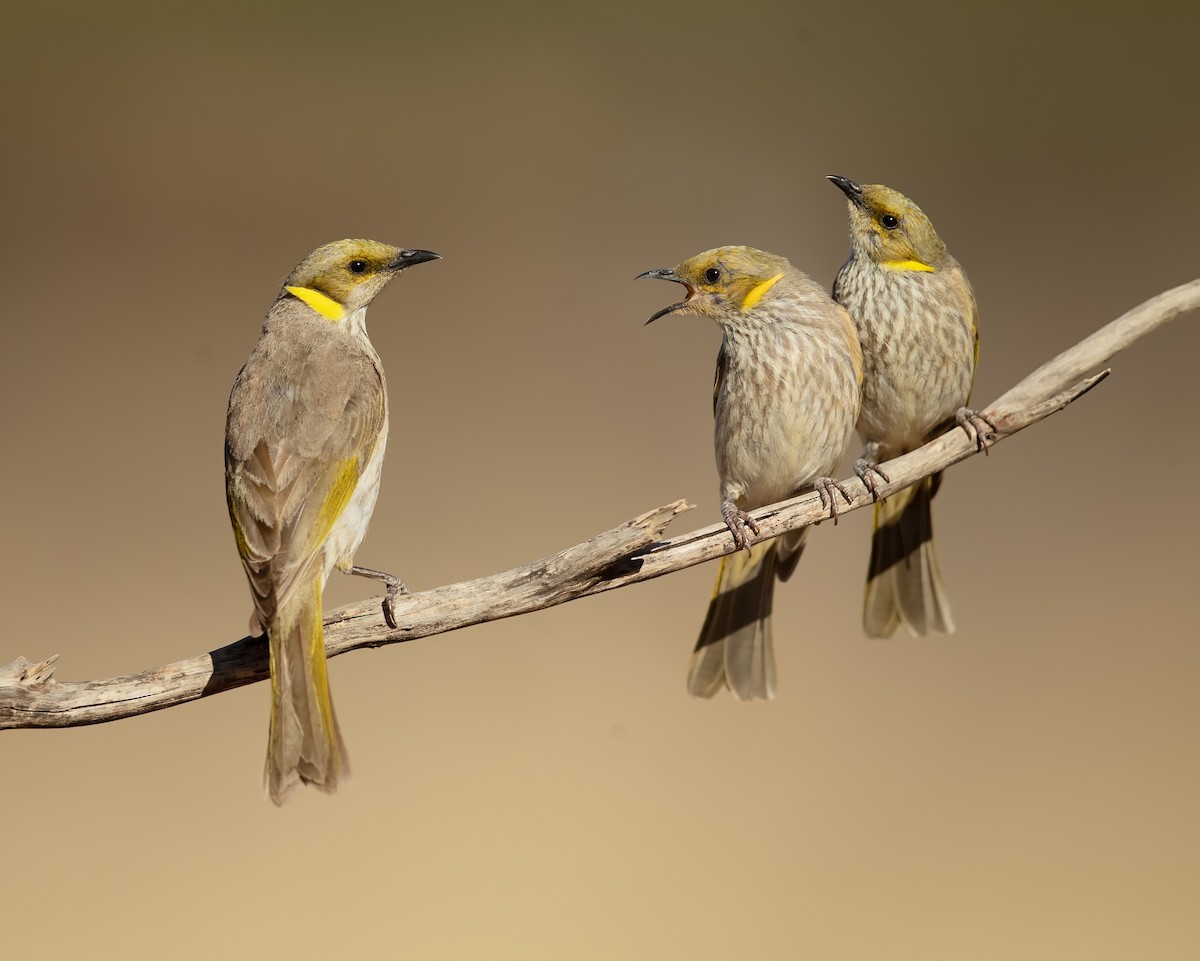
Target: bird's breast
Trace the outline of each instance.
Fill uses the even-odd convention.
[[[858,404],[857,372],[846,345],[821,331],[771,331],[768,335],[726,343],[726,371],[717,396],[715,434],[716,461],[723,488],[741,492],[742,507],[751,509],[790,497],[798,489],[818,477],[834,473],[854,425]]]
[[[946,273],[883,270],[869,264],[840,275],[836,293],[855,321],[863,354],[864,376],[860,431],[866,439],[881,441],[900,452],[920,445],[928,434],[968,401],[973,380],[975,345],[973,309],[963,286]]]

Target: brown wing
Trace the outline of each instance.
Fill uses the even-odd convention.
[[[716,416],[719,396],[727,370],[727,362],[725,345],[723,341],[717,357],[713,388],[713,396],[712,400],[714,417]]]
[[[229,511],[261,624],[265,629],[275,611],[288,600],[295,585],[307,582],[307,575],[332,524],[348,500],[380,434],[384,415],[384,390],[381,374],[371,357],[361,350],[347,351],[345,342],[330,343],[327,335],[307,345],[299,338],[273,340],[267,333],[239,375],[231,395],[226,440],[226,483]]]
[[[971,285],[961,265],[955,263],[950,275],[954,281],[954,285],[961,296],[964,307],[964,315],[969,325],[974,345],[972,367],[972,384],[975,369],[977,369],[979,357],[979,342],[978,309],[977,302]]]

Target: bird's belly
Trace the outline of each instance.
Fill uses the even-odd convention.
[[[753,509],[788,498],[815,479],[835,472],[854,425],[854,404],[830,405],[828,397],[815,390],[805,390],[794,396],[771,394],[765,408],[740,403],[738,396],[727,396],[719,411],[716,433],[716,458],[724,496],[732,495],[743,509]],[[848,371],[842,393],[852,396],[857,389]]]
[[[933,429],[948,420],[969,398],[973,379],[974,341],[959,317],[955,317],[951,322],[940,324],[918,337],[899,337],[886,325],[875,322],[864,341],[864,372],[862,405],[858,428],[865,439],[880,441],[898,450],[909,450],[921,445]]]
[[[379,491],[388,431],[386,413],[378,440],[345,508],[332,527],[325,543],[325,574],[326,580],[332,568],[347,569],[351,566],[354,554],[366,533],[376,502]]]

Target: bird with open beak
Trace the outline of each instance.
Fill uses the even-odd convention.
[[[836,496],[850,497],[833,477],[858,417],[862,370],[861,352],[851,317],[817,283],[779,256],[746,246],[727,246],[703,252],[672,268],[661,268],[639,275],[682,284],[687,296],[654,314],[647,323],[670,314],[702,315],[716,321],[723,333],[714,386],[715,452],[721,492],[721,513],[739,552],[722,559],[715,591],[689,667],[688,688],[693,695],[709,698],[726,685],[738,699],[770,699],[775,695],[776,677],[771,628],[774,582],[791,576],[806,539],[807,528],[755,543],[759,528],[749,511],[786,499],[806,489],[815,489],[836,520]]]

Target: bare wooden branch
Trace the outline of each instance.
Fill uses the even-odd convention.
[[[583,543],[524,566],[493,575],[400,597],[396,605],[397,631],[386,628],[378,601],[353,604],[327,613],[325,646],[330,657],[352,650],[410,640],[541,609],[677,571],[731,552],[734,546],[723,523],[664,539],[667,524],[690,505],[679,500],[636,517]],[[86,682],[58,682],[52,678],[54,657],[32,666],[22,658],[0,668],[0,728],[68,727],[103,722],[157,710],[268,678],[268,661],[264,639],[244,638],[209,653],[136,674]],[[1037,369],[985,410],[998,429],[993,444],[1064,408],[1105,378],[1107,370],[1087,375],[1121,350],[1162,324],[1200,307],[1200,279],[1151,298]],[[892,481],[879,489],[889,494],[978,453],[963,431],[956,428],[918,449],[888,462],[885,469]],[[753,512],[765,537],[818,522],[828,516],[814,492]],[[871,504],[870,494],[857,478],[845,482],[854,502],[840,507],[842,513]]]

